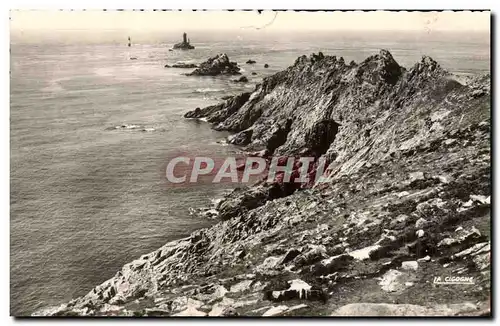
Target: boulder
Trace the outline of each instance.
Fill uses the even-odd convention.
[[[244,83],[248,82],[248,78],[245,76],[241,76],[241,77],[235,80],[233,80],[233,82],[240,83]]]

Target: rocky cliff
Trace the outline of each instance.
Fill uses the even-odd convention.
[[[272,155],[326,157],[330,163],[326,175],[328,182],[291,188],[279,182],[238,189],[218,205],[221,220],[213,227],[196,231],[189,237],[175,241],[126,265],[113,277],[85,295],[59,307],[42,311],[42,315],[201,316],[291,316],[295,315],[322,316],[462,315],[489,316],[490,280],[490,77],[481,76],[462,83],[427,56],[408,69],[401,67],[388,51],[383,50],[361,62],[346,64],[343,59],[319,54],[299,57],[288,69],[266,78],[252,92],[240,94],[219,104],[187,113],[188,118],[205,118],[218,130],[228,130],[235,133],[229,140],[265,157]],[[442,284],[446,280],[460,281],[465,284]]]

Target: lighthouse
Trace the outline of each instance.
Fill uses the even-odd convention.
[[[185,50],[194,49],[194,45],[193,47],[190,43],[190,41],[187,37],[187,33],[184,32],[183,35],[183,41],[180,43],[175,44],[173,47],[173,49],[180,49]]]

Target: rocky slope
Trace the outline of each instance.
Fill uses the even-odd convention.
[[[221,201],[218,208],[221,221],[212,227],[194,232],[191,236],[173,242],[126,265],[113,277],[85,295],[59,307],[40,311],[40,315],[145,316],[331,316],[368,315],[372,316],[415,315],[490,316],[490,278],[490,81],[488,75],[460,82],[429,57],[425,57],[408,70],[400,66],[388,51],[383,50],[358,64],[320,53],[298,58],[293,66],[265,79],[253,92],[240,94],[219,104],[187,113],[188,118],[206,118],[217,130],[228,130],[235,133],[229,140],[265,157],[272,155],[326,157],[330,163],[326,175],[327,183],[293,186],[277,181],[238,189]],[[436,277],[472,277],[471,284],[440,284],[434,282]]]

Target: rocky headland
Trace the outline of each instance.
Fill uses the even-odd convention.
[[[216,129],[234,132],[228,141],[242,146],[252,155],[309,156],[326,158],[329,163],[325,176],[328,182],[292,185],[277,181],[237,189],[217,204],[218,223],[212,227],[196,231],[188,237],[174,241],[126,265],[112,278],[91,290],[88,294],[57,307],[39,311],[37,315],[64,316],[451,316],[490,316],[491,185],[490,180],[490,75],[460,81],[429,57],[424,57],[409,69],[400,66],[388,51],[383,50],[360,63],[345,63],[343,58],[318,54],[300,57],[287,69],[265,78],[253,91],[234,96],[219,104],[186,113],[186,118],[204,118]],[[463,284],[442,284],[451,278],[470,282]]]

